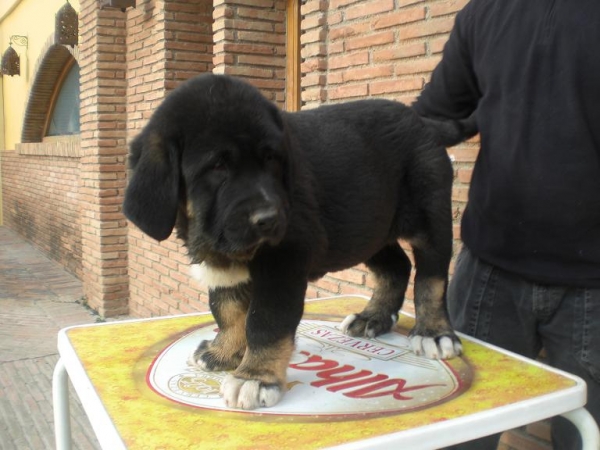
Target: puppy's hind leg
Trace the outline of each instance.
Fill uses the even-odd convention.
[[[202,341],[188,359],[188,364],[199,367],[208,371],[232,370],[238,367],[242,360],[246,349],[246,332],[245,328],[246,318],[251,297],[251,282],[230,287],[221,287],[209,290],[209,296],[210,308],[219,328],[219,332],[213,341]]]
[[[448,273],[452,252],[452,228],[450,190],[451,177],[438,177],[442,181],[446,180],[446,188],[430,189],[422,189],[420,203],[422,207],[422,226],[418,232],[408,239],[413,248],[416,272],[414,286],[416,317],[415,325],[409,335],[413,349],[416,354],[436,359],[445,359],[460,355],[462,348],[460,341],[454,332],[449,320],[446,303],[446,296],[448,281]],[[430,179],[429,186],[434,186],[434,180]]]
[[[415,285],[414,289],[415,295],[416,323],[409,335],[414,352],[419,355],[423,355],[435,359],[445,359],[460,355],[462,351],[462,346],[459,339],[454,332],[449,321],[446,305],[447,277],[447,270],[449,258],[442,253],[427,241],[417,239],[412,242],[416,266]]]
[[[402,306],[409,279],[411,268],[410,261],[398,243],[394,243],[385,247],[365,263],[375,277],[377,283],[372,297],[362,313],[349,315],[341,324],[341,328],[344,333],[357,337],[374,337],[390,331],[398,319],[399,310]]]
[[[412,246],[415,263],[414,301],[416,312],[416,323],[409,335],[413,349],[416,354],[438,359],[452,358],[462,353],[462,346],[450,323],[446,306],[446,296],[449,268],[452,252],[452,208],[451,199],[453,171],[445,149],[434,147],[424,147],[416,154],[411,172],[410,189],[414,204],[418,206],[418,226],[407,238]]]

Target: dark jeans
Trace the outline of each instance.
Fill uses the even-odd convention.
[[[543,285],[531,282],[490,265],[473,256],[464,246],[457,259],[455,271],[448,290],[448,307],[451,320],[455,328],[464,333],[535,360],[542,348],[545,349],[548,364],[581,377],[587,383],[588,395],[587,409],[600,424],[600,289],[590,289]],[[552,437],[554,450],[575,450],[581,448],[581,440],[577,429],[563,417],[554,417],[552,421]],[[449,448],[480,450],[496,449],[500,435],[494,435]]]

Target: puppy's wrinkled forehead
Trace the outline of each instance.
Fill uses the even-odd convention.
[[[192,131],[202,132],[207,129],[213,132],[218,132],[230,135],[234,133],[251,137],[260,132],[265,133],[283,128],[281,116],[276,106],[270,101],[256,88],[243,80],[223,75],[204,74],[189,80],[173,91],[167,98],[162,106],[164,115],[175,120],[176,125],[187,132]]]

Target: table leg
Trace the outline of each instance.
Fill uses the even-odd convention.
[[[53,395],[54,421],[56,450],[71,450],[71,430],[69,404],[68,377],[63,361],[59,359],[54,369],[52,385]]]
[[[581,434],[583,443],[582,450],[600,450],[600,433],[597,425],[594,419],[584,407],[562,414],[562,416],[569,420],[577,427]]]

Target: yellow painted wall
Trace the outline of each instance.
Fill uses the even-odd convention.
[[[4,147],[4,128],[3,97],[3,81],[0,75],[0,152]],[[0,225],[3,225],[3,206],[2,183],[2,161],[0,157]]]
[[[21,76],[3,76],[1,98],[4,117],[0,116],[0,123],[4,132],[0,132],[0,150],[15,150],[15,144],[20,142],[22,125],[27,103],[27,98],[33,79],[35,67],[50,37],[54,34],[56,12],[65,4],[67,0],[0,0],[0,52],[4,52],[8,48],[10,35],[22,35],[28,37],[28,44],[27,48],[13,44],[13,47],[21,57]],[[68,1],[76,11],[80,10],[79,0]]]

